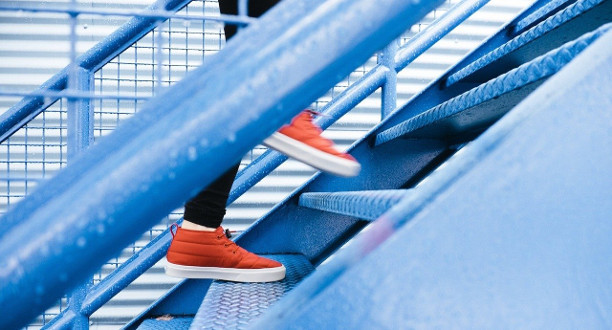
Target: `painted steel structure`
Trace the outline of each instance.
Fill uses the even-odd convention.
[[[388,110],[395,108],[394,94],[389,92],[389,88],[383,92],[383,113],[387,119],[353,147],[351,152],[364,163],[364,173],[354,180],[333,178],[323,174],[318,175],[277,207],[239,238],[240,244],[260,253],[276,253],[291,266],[294,260],[306,260],[315,266],[324,260],[351,236],[367,224],[362,219],[372,220],[395,204],[397,206],[388,213],[396,212],[396,217],[387,222],[387,213],[349,249],[337,256],[327,268],[323,267],[278,304],[259,325],[263,328],[267,328],[274,324],[279,327],[295,326],[295,320],[305,326],[314,320],[308,316],[311,310],[318,310],[317,315],[325,315],[319,321],[336,319],[337,312],[345,307],[335,305],[329,297],[337,295],[336,288],[349,286],[359,282],[357,279],[368,274],[368,267],[372,267],[372,262],[362,263],[361,259],[371,252],[386,251],[384,247],[385,241],[396,231],[406,234],[407,229],[402,228],[402,224],[421,211],[421,208],[406,210],[405,204],[412,208],[414,200],[419,200],[426,204],[437,197],[446,187],[449,182],[445,176],[450,175],[451,185],[469,171],[492,147],[486,146],[489,135],[496,139],[509,134],[510,130],[520,126],[510,119],[499,123],[501,134],[496,137],[494,132],[479,138],[461,151],[448,162],[451,169],[436,171],[437,175],[423,184],[411,190],[322,194],[323,191],[344,190],[385,189],[410,186],[428,174],[430,164],[442,162],[454,152],[448,149],[461,148],[466,141],[475,137],[502,114],[487,114],[486,110],[501,106],[505,112],[535,89],[546,79],[571,61],[575,55],[587,49],[580,62],[569,68],[574,74],[566,74],[550,83],[551,87],[540,94],[549,95],[551,90],[563,90],[567,85],[574,86],[572,78],[580,76],[580,82],[591,79],[601,84],[600,89],[594,87],[592,91],[582,85],[575,89],[580,91],[579,95],[588,95],[589,102],[607,102],[605,90],[609,89],[610,85],[608,80],[595,70],[597,66],[610,67],[609,46],[610,42],[609,25],[605,26],[590,34],[583,35],[586,31],[610,21],[610,2],[582,0],[571,3],[539,1],[481,47],[467,57],[402,109],[396,112]],[[392,87],[396,78],[394,66],[406,59],[406,48],[397,50],[394,44],[387,48],[388,52],[382,57],[380,66],[364,77],[363,82],[373,78],[377,85],[371,85],[363,83],[353,90],[347,89],[346,94],[338,98],[340,101],[328,105],[329,112],[336,106],[340,112],[348,111],[344,105],[357,102],[351,95],[363,96],[362,92],[374,90],[385,82],[391,83],[386,87]],[[197,303],[197,294],[185,296],[187,290],[198,292],[215,292],[218,286],[217,282],[209,289],[210,281],[199,282],[185,281],[128,327],[135,327],[149,315],[168,311],[168,301],[183,302],[180,306],[191,308]],[[29,206],[36,208],[39,200],[49,200],[49,204],[58,203],[64,197],[72,196],[73,189],[89,191],[85,184],[92,181],[95,170],[87,170],[71,165],[65,172],[84,176],[73,181],[77,183],[77,188],[65,186],[59,189],[43,187],[41,193],[25,201],[34,200]],[[246,189],[267,172],[266,167],[273,168],[285,158],[270,152],[242,172],[232,192],[232,198]],[[130,121],[127,126],[103,141],[111,141],[93,150],[110,152],[110,147],[115,147],[128,136],[144,141],[144,137],[157,139],[159,148],[170,142],[177,142],[182,135],[175,133],[176,139],[164,142],[151,130],[141,135],[133,132],[146,124]],[[188,149],[184,154],[176,153],[174,164],[178,166],[178,170],[181,174],[190,169],[190,162],[199,158],[201,149],[195,149],[201,140],[184,142]],[[243,132],[254,126],[243,122],[237,125],[236,136],[227,135],[228,140],[213,142],[213,149],[232,145],[237,148],[248,148],[239,136],[239,132],[243,138],[251,135]],[[160,168],[144,174],[153,182],[144,179],[143,184],[152,184],[154,188],[173,183],[175,172]],[[42,205],[39,210],[17,209],[16,213],[9,214],[8,219],[16,219],[16,215],[29,217],[23,228],[39,226],[40,221],[33,215],[60,209],[47,205]],[[79,233],[66,236],[74,245],[63,247],[65,251],[79,252],[79,248],[96,243],[89,243],[90,238],[104,234],[109,235],[99,231],[100,225],[96,233],[92,231],[88,234]],[[208,94],[202,93],[185,102],[183,109],[167,115],[166,119],[173,119],[171,124],[180,127],[190,126],[179,118],[182,111],[196,114],[193,110],[195,101],[203,101]],[[61,318],[52,326],[57,327],[80,324],[85,320],[83,309],[76,305],[65,311],[65,318]],[[59,257],[56,251],[50,252],[48,247],[56,245],[48,244],[54,238],[46,238],[48,242],[41,244],[30,240],[31,256],[20,260],[31,261],[42,256],[54,255]],[[99,304],[125,281],[119,276],[115,282],[106,282],[107,286],[95,291]],[[369,325],[392,326],[411,314],[396,313],[394,318],[382,321],[373,316],[367,319]],[[127,266],[123,269],[127,280],[153,259],[149,258],[139,259],[135,257],[137,267]],[[216,77],[214,73],[200,72],[189,75],[179,86],[186,89],[190,87],[184,84],[200,81],[198,75],[208,78]],[[500,71],[507,70],[512,58],[519,58],[526,63],[488,82],[487,80]],[[146,191],[151,187],[133,186],[126,183],[121,186],[126,189],[141,190],[139,197],[157,195],[156,189]],[[283,61],[270,63],[262,59],[260,63],[288,72],[294,72]],[[125,161],[138,165],[138,161],[118,151],[113,162],[120,164]],[[147,124],[155,125],[151,114],[160,116],[160,110],[148,108],[150,118],[146,114],[138,116]],[[100,155],[89,155],[76,161],[89,165],[101,160]],[[83,306],[92,306],[90,296],[78,291],[74,296],[76,300],[87,302]],[[88,112],[87,102],[73,102],[69,106],[76,111]],[[109,210],[104,210],[105,216],[88,220],[102,225],[104,229],[109,227],[110,223],[105,219]],[[165,244],[163,235],[157,243],[160,248],[150,250],[155,258],[159,258]],[[128,198],[111,205],[118,208],[129,206],[139,201]],[[318,43],[316,28],[311,27],[301,30],[304,34],[300,36],[313,37]],[[567,39],[567,30],[575,31],[577,26],[584,28],[574,33],[576,40],[562,46]],[[314,95],[295,95],[287,91],[291,101],[297,100],[303,102]],[[355,53],[343,54],[351,47],[337,48],[338,59],[348,56],[352,58]],[[601,273],[605,276],[610,273],[608,268],[589,268],[589,274]],[[385,306],[386,302],[371,298],[364,306],[370,305],[379,307]],[[330,204],[318,204],[316,199],[340,196]],[[36,276],[27,275],[21,277],[9,277],[24,282],[36,280]],[[278,44],[273,53],[280,49],[280,55],[296,54]],[[346,295],[346,292],[358,292],[358,290],[339,289],[348,301],[355,297],[353,293]],[[526,101],[525,109],[534,102],[542,102],[542,96],[535,96]],[[335,216],[328,214],[317,213],[312,207],[328,211],[332,210],[340,214]],[[262,105],[256,114],[269,118],[265,112],[270,106]],[[6,245],[4,241],[0,246],[4,251],[18,243],[9,240]],[[249,46],[236,46],[234,51],[239,52],[253,51]],[[5,261],[7,265],[18,271],[21,267],[14,264],[15,258]],[[301,88],[314,87],[297,79],[292,81]],[[215,304],[217,299],[212,299],[202,305],[201,310],[207,312],[210,303]],[[286,95],[280,92],[271,98],[282,103]],[[110,210],[114,215],[132,214],[133,211],[117,210]],[[364,207],[370,209],[372,204],[377,204],[374,214],[363,213]],[[46,293],[47,288],[43,285],[34,287],[36,293]],[[71,138],[75,146],[86,145],[87,141]],[[260,76],[256,76],[253,85],[258,83],[257,78],[270,78],[264,69]],[[449,164],[461,164],[462,159],[469,159],[469,166],[452,166]],[[85,226],[86,222],[74,218],[71,224]],[[507,153],[517,155],[522,150],[515,146]],[[229,65],[235,58],[220,61],[216,65]],[[280,29],[279,25],[269,28],[256,28],[268,33],[276,28]],[[415,45],[424,40],[434,42],[432,38],[415,38]],[[296,312],[294,307],[308,305],[313,307]],[[382,290],[396,290],[394,286],[397,282],[393,282]],[[118,176],[127,175],[130,171],[115,170]],[[347,324],[351,322],[361,322],[358,317],[346,319]],[[456,11],[460,16],[455,18],[461,20],[466,8]],[[573,145],[579,149],[585,141],[579,140]],[[554,184],[548,185],[545,178],[542,185],[554,190]],[[292,232],[291,237],[284,237],[278,234],[284,232]],[[439,22],[438,31],[444,31],[446,26]],[[589,44],[599,38],[603,39],[590,48]],[[50,269],[56,265],[40,265],[41,268]],[[551,105],[539,113],[550,113]],[[108,194],[113,188],[107,187],[101,192]],[[585,166],[584,162],[572,163],[581,168]],[[340,70],[350,70],[341,65],[333,69]],[[248,100],[249,94],[246,90],[241,96]],[[174,101],[181,103],[183,95],[179,95]],[[519,116],[524,116],[527,110],[518,110]],[[83,121],[75,125],[77,130],[87,121]],[[244,69],[260,72],[245,64]],[[271,130],[281,121],[264,128]],[[260,134],[265,137],[264,129],[260,129],[255,135]],[[120,235],[113,235],[116,240],[126,239]],[[107,165],[99,165],[100,170],[112,167]],[[527,60],[523,54],[536,54]],[[61,192],[60,197],[50,196],[57,191]],[[83,86],[87,86],[88,78],[85,74]],[[551,160],[563,152],[552,153]],[[81,202],[92,202],[88,198],[82,197]],[[331,120],[321,121],[323,126],[328,125]],[[483,102],[492,102],[491,105],[479,106]],[[569,322],[575,324],[576,318],[568,318]],[[459,128],[455,130],[448,130],[449,125]],[[605,157],[600,157],[603,163],[610,160]],[[471,89],[474,85],[486,82],[479,87]],[[320,13],[319,20],[329,14]],[[577,70],[583,70],[584,75],[576,74]],[[401,155],[393,154],[398,150],[403,150]],[[533,57],[548,51],[543,57]],[[93,203],[90,210],[100,206]],[[599,218],[592,216],[591,220],[597,222]],[[592,293],[601,288],[593,286]],[[165,164],[174,169],[171,161]],[[58,282],[66,282],[61,275]],[[38,252],[34,252],[38,246],[43,248]],[[388,260],[384,258],[377,258],[379,262]],[[10,294],[10,288],[1,292]],[[412,140],[398,139],[409,136]],[[322,304],[317,303],[318,299],[324,299]],[[17,228],[9,233],[19,233]],[[353,274],[346,280],[347,272]],[[462,300],[455,300],[460,307]],[[155,103],[155,98],[152,103],[160,107],[159,102]],[[555,140],[543,140],[555,144]],[[136,150],[127,146],[124,150]],[[189,185],[185,181],[177,185]],[[554,207],[554,203],[550,203],[546,207]],[[600,253],[589,255],[596,258]],[[434,37],[444,32],[433,33]],[[210,101],[210,106],[219,104]],[[573,238],[568,230],[568,239]],[[582,182],[576,182],[576,186],[581,186]],[[301,45],[294,39],[290,39],[296,44]],[[78,146],[71,154],[78,152]],[[391,171],[395,172],[393,176],[388,175]],[[61,225],[57,225],[56,232],[60,229]],[[389,35],[378,31],[390,39]],[[493,162],[492,169],[498,166]],[[341,20],[349,19],[343,15]],[[597,213],[602,209],[595,207]],[[378,24],[384,24],[381,18]],[[277,114],[277,110],[268,110]],[[462,118],[464,112],[469,115]],[[64,176],[62,180],[71,180]],[[463,72],[460,77],[456,72]],[[20,239],[27,241],[27,236]],[[361,315],[368,315],[366,310]],[[523,32],[528,26],[530,30]],[[79,181],[83,185],[78,188]],[[345,3],[350,8],[357,9]],[[441,91],[439,86],[445,86]],[[315,75],[316,70],[310,72]],[[542,128],[535,128],[536,132]],[[138,141],[131,145],[136,146]],[[471,4],[478,6],[477,2]],[[211,143],[207,137],[207,143]]]
[[[74,308],[76,300],[71,299],[68,309],[65,309],[62,315],[70,315],[71,319],[80,314],[88,316],[111,297],[137,277],[141,272],[149,267],[162,256],[164,247],[162,246],[161,250],[156,251],[154,259],[142,260],[138,257],[144,255],[151,255],[150,251],[141,251],[144,253],[138,253],[135,258],[131,258],[115,272],[111,273],[108,277],[103,279],[100,283],[93,286],[88,293],[83,306]],[[31,94],[41,96],[53,98],[60,96],[68,96],[76,98],[84,97],[86,101],[89,97],[93,100],[106,99],[129,100],[133,96],[109,95],[98,95],[67,90],[62,92],[44,91],[39,91]],[[132,15],[128,12],[120,12],[100,10],[83,10],[69,9],[68,12],[72,14],[79,12],[82,14],[88,14],[104,15],[109,14],[118,15]],[[159,11],[154,11],[154,13],[145,13],[143,16],[147,18],[162,18],[169,17],[169,15]],[[61,13],[63,9],[56,9],[47,7],[43,9],[37,8],[28,9],[26,6],[24,10],[35,12],[40,11]],[[259,171],[257,176],[245,176],[251,184],[261,179],[266,172]],[[198,16],[174,15],[173,17],[183,18],[193,20],[202,19]],[[328,126],[331,122],[330,117],[323,117],[323,126]],[[448,28],[448,26],[442,23],[438,19],[436,27],[440,29]],[[75,137],[72,133],[72,138],[66,143],[70,146],[77,145],[73,142]],[[55,320],[53,324],[64,324],[60,317]],[[453,8],[454,13],[460,12],[461,8]],[[204,16],[207,19],[219,19],[218,17]],[[246,22],[246,19],[239,20],[233,19],[233,21],[240,22]],[[85,123],[90,120],[85,116],[83,120]],[[2,7],[5,9],[18,10],[15,8]],[[126,269],[131,269],[126,277]],[[44,100],[51,103],[51,99],[48,98]],[[423,33],[419,33],[419,38],[423,37]],[[92,133],[84,132],[85,136]],[[469,1],[459,6],[465,6]],[[132,98],[139,99],[138,95]],[[148,97],[139,97],[144,100]],[[251,187],[247,185],[242,187],[245,188]],[[246,178],[242,174],[240,178]],[[279,162],[283,159],[281,155]],[[101,80],[96,76],[96,80]],[[445,18],[450,15],[444,15]],[[342,111],[348,111],[348,108]],[[162,66],[158,64],[158,68]],[[72,131],[72,127],[68,130]],[[143,263],[147,265],[143,267]],[[102,83],[98,81],[95,83]],[[136,267],[130,268],[135,265]]]
[[[189,76],[160,96],[107,138],[90,148],[77,160],[5,215],[5,220],[13,224],[18,217],[21,223],[3,237],[1,249],[3,258],[19,244],[23,252],[3,260],[6,287],[2,288],[2,302],[8,302],[18,319],[5,321],[7,327],[22,323],[47,306],[65,290],[84,278],[82,274],[93,270],[112,255],[114,247],[129,243],[142,230],[185,200],[197,186],[190,187],[190,182],[209,182],[266,136],[270,134],[333,84],[339,76],[344,76],[387,42],[398,36],[410,24],[433,8],[436,2],[422,4],[400,1],[392,2],[328,1],[323,6],[316,2],[285,1],[235,39],[250,37],[251,44],[234,43],[225,48],[228,56],[220,57]],[[210,81],[221,81],[222,73],[249,87],[233,90],[223,86],[211,86]],[[40,228],[40,223],[54,223],[43,236],[27,243],[31,229]],[[240,121],[226,114],[243,110],[248,103],[251,110]],[[364,23],[363,27],[345,31],[344,26],[358,17]],[[270,99],[262,100],[253,94],[252,89],[266,92]],[[229,101],[236,92],[240,95],[241,106]],[[206,158],[214,160],[204,167],[193,165]],[[155,145],[157,157],[142,145]],[[170,135],[159,136],[160,130],[174,132]],[[69,216],[55,207],[72,210]],[[175,152],[175,148],[184,144],[184,152]],[[245,54],[249,54],[250,61],[240,61]],[[289,33],[282,33],[290,25],[295,26]],[[298,66],[297,63],[311,63],[313,66]],[[201,127],[211,127],[203,135]],[[305,20],[303,12],[312,12]],[[28,200],[38,202],[35,208]],[[67,207],[69,200],[75,207]],[[58,220],[47,219],[51,215]]]

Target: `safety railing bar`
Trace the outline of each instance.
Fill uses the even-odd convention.
[[[397,51],[395,59],[396,71],[401,71],[411,63],[419,56],[466,19],[489,2],[489,0],[465,0],[450,8],[446,13],[434,21],[423,30],[417,33],[414,37],[410,39]]]
[[[78,58],[75,64],[87,70],[95,72],[156,27],[160,19],[141,17],[134,17]],[[0,144],[35,117],[51,104],[55,102],[58,98],[45,98],[39,97],[33,98],[27,97],[0,115]],[[62,90],[66,87],[70,64],[38,88],[37,92],[48,90]],[[167,11],[178,11],[193,0],[159,0],[143,11],[143,13],[158,11],[158,8],[163,8]]]
[[[166,229],[113,272],[91,288],[84,301],[81,313],[86,316],[91,315],[139,276],[156,263],[163,257],[171,241],[170,231]],[[367,73],[351,86],[359,84],[362,88],[347,88],[336,98],[325,105],[321,111],[325,115],[316,118],[315,122],[324,129],[330,126],[370,95],[383,84],[385,77],[385,70],[381,67],[377,67]],[[287,157],[273,150],[268,150],[239,172],[231,191],[227,204],[229,205],[285,161]],[[66,311],[57,316],[58,320],[67,317],[77,317],[72,313]]]
[[[82,313],[89,316],[164,256],[171,240],[169,230],[165,230],[153,241],[146,246],[137,254],[124,263],[117,271],[112,273],[92,289],[85,300]],[[324,130],[383,85],[385,81],[388,69],[382,65],[377,65],[320,110],[326,115],[317,118],[316,123]],[[398,49],[398,57],[402,62],[396,66],[396,70],[401,70],[438,41],[441,37],[430,43],[419,43],[415,40],[423,38],[428,40],[433,30],[446,34],[488,1],[474,1],[466,0],[460,4],[471,3],[466,7],[472,9],[465,12],[465,6],[456,5],[436,21],[444,22],[444,27],[438,29],[425,29],[412,38],[415,42],[410,42]],[[232,187],[228,201],[228,205],[232,203],[238,198],[285,161],[287,157],[273,150],[268,150],[239,172]],[[458,18],[457,11],[463,11],[463,19]],[[124,279],[120,274],[130,274]],[[409,58],[404,60],[403,55]],[[476,9],[470,5],[478,6]],[[446,16],[452,15],[452,19]]]
[[[72,99],[100,99],[105,100],[109,99],[116,100],[147,100],[152,98],[154,96],[143,96],[124,94],[99,94],[84,92],[80,92],[66,89],[66,90],[55,92],[20,92],[4,91],[0,90],[0,96],[22,96],[27,98],[46,97],[57,99],[61,98]]]
[[[23,253],[11,255],[1,275],[17,290],[7,290],[0,300],[11,303],[4,312],[20,316],[12,320],[0,319],[4,327],[17,327],[46,307],[89,272],[94,270],[121,246],[131,241],[157,218],[183,202],[193,190],[210,182],[246,152],[336,83],[337,79],[347,75],[376,51],[392,40],[442,1],[408,2],[400,0],[386,0],[373,3],[368,0],[337,0],[324,2],[327,10],[315,10],[323,1],[288,0],[279,4],[250,29],[246,29],[223,49],[231,56],[218,56],[151,101],[127,123],[95,145],[9,212],[3,216],[5,220],[20,219],[19,225],[3,235],[0,251],[15,251],[14,243],[21,245]],[[226,89],[213,83],[223,76],[229,83],[240,82],[259,91],[255,94],[249,89]],[[40,229],[40,224],[53,224],[44,235],[31,235]],[[51,256],[43,247],[54,246]],[[254,54],[247,60],[242,57],[245,53]],[[209,125],[212,129],[202,131],[202,125]],[[356,17],[360,17],[361,24],[353,24]],[[239,120],[231,113],[241,112]],[[261,100],[260,92],[269,96]],[[39,207],[30,208],[34,200]],[[113,230],[96,231],[100,227]],[[348,23],[352,27],[348,32],[345,28]],[[67,187],[61,182],[72,182]],[[62,269],[57,274],[51,269]]]
[[[371,91],[367,91],[359,90],[362,85],[358,83],[350,85],[352,86],[346,90],[344,94],[348,95],[352,93],[362,94],[363,98],[358,98],[352,97],[353,102],[357,101],[354,105],[350,106],[345,106],[342,101],[330,102],[323,110],[324,113],[328,113],[329,110],[334,108],[341,110],[344,108],[348,111],[355,105],[375,91],[384,81],[384,73],[383,75],[380,65],[370,72],[378,73],[378,75],[373,74],[368,78],[376,77],[375,80],[379,81],[374,84],[365,84],[365,88],[371,87],[370,88],[374,87]],[[279,163],[271,169],[265,174],[260,177],[263,177],[275,168],[287,158],[282,155],[275,152],[267,152],[261,156],[254,162],[242,171],[237,178],[237,184],[240,178],[244,178],[246,173],[248,169],[253,169],[257,166],[253,166],[263,163],[263,159],[269,158],[273,160],[273,162],[265,162],[269,164],[272,163]],[[332,116],[327,116],[323,117],[320,117],[318,121],[321,127],[327,126],[332,124],[336,119]],[[251,176],[251,180],[248,181],[253,183],[251,184],[238,184],[238,187],[246,187],[245,191],[260,180],[252,181],[253,178]],[[90,301],[92,296],[88,295],[87,299],[88,303],[83,306],[84,311],[90,310],[92,306]],[[234,187],[232,194],[233,195],[230,199],[234,196],[234,200],[241,194],[243,194],[235,189],[241,189]],[[361,78],[365,81],[368,79],[367,75]],[[105,96],[94,96],[94,98],[102,98]],[[69,95],[75,97],[83,96],[84,95]],[[259,171],[255,170],[259,173],[263,173],[260,169]],[[341,99],[342,93],[337,100]],[[134,99],[134,97],[129,97],[129,99]],[[116,96],[111,98],[117,99]],[[92,97],[90,95],[86,97]],[[164,236],[162,233],[160,236]],[[330,123],[325,123],[327,121]],[[105,280],[109,278],[108,276]],[[425,48],[423,51],[427,49]],[[232,202],[233,200],[229,201]]]
[[[137,11],[106,10],[92,9],[62,8],[44,7],[45,8],[29,7],[17,7],[0,5],[0,11],[30,12],[35,13],[56,13],[72,15],[103,16],[132,17],[136,17],[158,19],[169,19],[171,18],[183,20],[201,20],[221,22],[227,23],[240,26],[245,26],[254,22],[256,18],[244,16],[244,17],[233,15],[224,14],[214,15],[183,15],[175,14],[171,11],[158,10],[145,13]]]

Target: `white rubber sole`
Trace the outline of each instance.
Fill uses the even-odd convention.
[[[281,280],[285,278],[286,270],[284,266],[262,269],[240,269],[226,268],[189,266],[179,265],[168,262],[168,263],[165,267],[165,273],[169,276],[182,278],[203,279],[213,279],[240,282],[269,282]]]
[[[264,145],[280,152],[290,157],[313,167],[321,171],[345,177],[352,177],[358,175],[361,169],[360,164],[354,161],[337,157],[317,149],[277,132],[263,141]]]

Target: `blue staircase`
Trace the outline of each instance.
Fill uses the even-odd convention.
[[[239,246],[282,262],[288,268],[285,281],[251,284],[201,280],[184,280],[126,326],[125,329],[296,329],[459,328],[606,328],[612,326],[612,264],[607,260],[612,250],[612,205],[609,201],[612,184],[612,93],[612,2],[608,0],[538,1],[412,99],[390,115],[350,148],[350,153],[362,163],[362,171],[357,178],[339,178],[320,172],[235,239]],[[62,188],[47,188],[24,203],[32,209],[18,209],[6,216],[14,224],[19,216],[30,228],[41,223],[40,216],[90,183],[89,176],[104,170],[99,152],[107,152],[114,163],[132,162],[147,155],[129,147],[112,150],[128,139],[148,140],[160,147],[165,139],[155,134],[160,116],[171,129],[191,125],[180,118],[198,114],[194,106],[232,108],[232,102],[206,100],[213,95],[229,96],[212,85],[210,92],[199,92],[189,85],[217,78],[243,55],[256,49],[258,45],[228,44],[228,57],[214,63],[218,67],[188,77],[162,101],[152,100],[148,116],[124,128],[65,171]],[[261,140],[292,115],[265,105],[254,104],[253,123],[227,123],[230,132],[216,131],[218,141],[208,134],[191,139],[191,132],[171,138],[188,150],[206,138],[210,151],[198,150],[197,159],[213,159],[221,149],[233,149],[202,170],[198,180],[211,179],[222,170],[213,168],[229,164],[252,144],[235,141]],[[317,78],[315,82],[302,80],[274,81],[265,90],[273,101],[296,112],[353,65],[337,63],[367,57],[370,50],[357,43],[336,48],[337,61],[312,72],[299,69],[298,73]],[[153,188],[142,194],[146,198],[168,191],[177,194],[176,203],[188,196],[190,176],[178,185],[167,177],[168,172],[193,170],[191,155],[177,155],[174,168],[165,163],[142,175],[155,177]],[[235,200],[256,178],[285,159],[271,151],[240,173],[229,200]],[[288,40],[276,50],[280,56],[242,64],[235,72],[237,78],[257,86],[258,73],[252,68],[279,62],[281,71],[297,40]],[[381,18],[372,21],[375,38],[393,39],[401,30],[388,32],[389,26],[424,15],[434,5],[402,5],[415,13]],[[347,14],[336,19],[348,23],[366,2],[337,1],[339,7],[319,19],[342,11]],[[315,3],[296,9],[280,8],[270,21],[290,22]],[[243,34],[272,36],[282,25],[265,28],[256,25],[244,30]],[[153,249],[159,259],[170,239],[165,234]],[[8,286],[3,286],[0,303],[15,299]],[[138,198],[117,201],[117,208],[134,206]],[[120,180],[135,175],[132,170],[116,174]],[[0,246],[2,254],[14,245],[5,240]],[[362,80],[366,81],[380,75],[376,69]],[[281,82],[299,90],[280,90]],[[372,93],[379,85],[363,83]],[[170,109],[177,102],[185,112]],[[128,234],[112,240],[129,241]],[[403,1],[388,2],[391,9]],[[131,214],[108,210],[122,217]],[[307,40],[311,36],[305,32],[299,36]],[[228,117],[211,110],[213,116]],[[35,271],[56,269],[46,266]],[[156,153],[151,160],[162,161]],[[59,199],[46,197],[53,192]]]

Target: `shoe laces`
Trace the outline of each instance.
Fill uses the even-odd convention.
[[[224,240],[224,247],[229,248],[233,246],[232,254],[236,254],[239,249],[239,247],[234,241],[230,240],[228,236],[226,235],[230,232],[227,230],[226,230],[223,235],[217,235],[217,239],[222,240]]]

